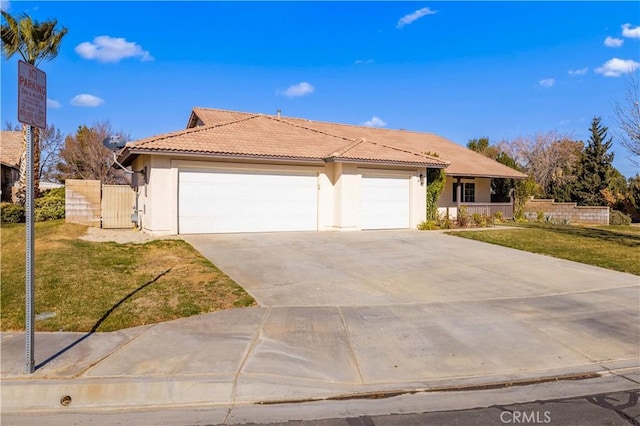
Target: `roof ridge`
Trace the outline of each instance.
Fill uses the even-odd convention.
[[[137,141],[131,142],[133,146],[139,147],[152,142],[169,139],[187,134],[196,133],[212,129],[242,122],[250,120],[259,117],[259,115],[252,115],[248,117],[224,123],[219,123],[212,125],[199,126],[185,129],[178,131],[171,132],[160,135],[157,137],[150,137],[142,139]]]
[[[204,110],[253,115],[261,115],[270,118],[283,121],[288,120],[299,120],[304,122],[324,124],[349,127],[383,131],[390,132],[404,132],[416,134],[425,134],[440,137],[437,133],[403,129],[395,129],[369,126],[354,124],[342,123],[319,120],[314,120],[298,117],[280,116],[262,113],[255,113],[232,110],[227,109],[204,107],[193,107],[192,110],[199,109]],[[307,127],[294,123],[288,123],[332,136],[337,136],[327,133],[308,127]]]
[[[425,159],[433,160],[434,162],[448,165],[451,163],[447,161],[436,157],[418,153],[412,151],[403,149],[388,145],[368,140],[364,138],[359,138],[356,142],[345,148],[341,152],[337,151],[329,155],[327,158],[343,157],[350,151],[359,145],[363,143],[367,143],[379,146],[396,151],[416,156]]]
[[[212,111],[225,112],[242,114],[247,115],[259,115],[259,113],[255,113],[240,111],[216,108],[204,107],[193,107],[192,110],[196,110],[197,109],[201,110]]]
[[[363,142],[370,143],[394,150],[418,156],[422,158],[426,158],[446,164],[451,164],[450,162],[430,155],[420,153],[373,141],[368,140],[364,138],[355,139],[340,136],[320,130],[311,127],[303,126],[299,124],[290,122],[285,119],[264,115],[265,117],[301,128],[322,134],[354,142],[328,155],[327,158],[337,157],[343,155]],[[372,128],[371,129],[391,131],[397,132],[398,130],[384,129]],[[336,123],[326,123],[341,126],[349,126],[351,125],[347,125]],[[352,126],[353,127],[357,127],[370,128],[365,126]],[[411,132],[415,134],[420,132]]]
[[[356,139],[353,143],[346,145],[338,150],[333,152],[326,157],[327,158],[331,158],[338,157],[342,156],[362,143],[365,142],[364,138],[358,138],[360,139]]]
[[[406,153],[415,155],[421,157],[430,159],[448,164],[451,164],[450,161],[442,159],[438,157],[427,154],[414,152],[415,151],[408,150],[385,144],[373,141],[367,141],[367,142],[387,148]]]
[[[354,139],[346,137],[333,134],[316,129],[300,125],[299,124],[290,122],[285,119],[272,116],[264,114],[259,114],[266,118],[286,124],[314,132],[335,138],[345,140],[350,142],[354,141]]]
[[[326,121],[316,120],[312,120],[303,118],[289,117],[290,119],[306,121],[306,122],[324,124],[332,125],[349,127],[366,129],[383,131],[390,132],[403,132],[419,134],[424,134],[436,136],[441,137],[437,134],[432,132],[419,131],[415,130],[399,129],[386,128],[353,124],[332,122]]]

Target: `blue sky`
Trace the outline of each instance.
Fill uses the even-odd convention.
[[[601,116],[613,136],[617,128],[613,104],[623,100],[628,71],[640,74],[640,4],[636,2],[176,2],[2,1],[2,8],[15,15],[25,12],[39,20],[55,18],[69,30],[57,59],[39,65],[47,74],[49,107],[47,121],[72,134],[79,125],[106,120],[135,139],[185,128],[192,107],[198,106],[274,114],[280,109],[283,115],[342,123],[371,125],[437,133],[465,146],[469,139],[487,136],[492,142],[554,130],[587,141],[592,117]],[[17,123],[17,57],[1,63],[1,120]],[[638,172],[618,145],[614,164],[627,178]]]

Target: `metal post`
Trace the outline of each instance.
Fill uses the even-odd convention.
[[[30,374],[35,371],[34,352],[34,324],[35,320],[34,307],[34,275],[35,270],[34,265],[34,166],[33,143],[33,133],[31,125],[26,125],[26,164],[27,169],[26,192],[26,207],[25,211],[26,219],[26,262],[25,267],[26,301],[25,320],[26,324],[25,329],[25,339],[26,345],[25,352],[26,356],[25,361],[25,374]]]

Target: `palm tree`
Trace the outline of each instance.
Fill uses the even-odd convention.
[[[5,11],[1,11],[2,15],[6,22],[1,25],[2,54],[7,60],[18,52],[24,61],[36,67],[43,60],[49,61],[55,58],[58,54],[62,38],[67,34],[68,30],[64,27],[60,30],[56,30],[57,20],[53,19],[42,22],[35,21],[25,13],[17,20]],[[19,203],[24,204],[25,200],[26,176],[26,125],[23,125],[23,146],[20,167],[20,177],[17,194]],[[40,158],[39,145],[39,129],[34,127],[32,144],[34,148],[33,152],[34,162],[34,197],[39,194],[39,162]]]

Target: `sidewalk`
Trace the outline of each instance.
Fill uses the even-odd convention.
[[[24,375],[24,334],[2,334],[2,409],[4,413],[61,409],[64,396],[74,409],[109,409],[181,406],[226,406],[340,399],[354,397],[389,396],[418,391],[457,390],[501,387],[561,380],[581,380],[614,374],[626,377],[622,382],[632,388],[640,383],[637,330],[632,307],[616,314],[610,311],[609,321],[616,315],[629,326],[628,339],[608,339],[603,328],[585,336],[539,317],[525,321],[509,316],[490,314],[492,301],[458,303],[444,303],[367,307],[298,307],[246,308],[226,311],[110,333],[37,333],[35,342],[37,370],[33,375]],[[638,290],[632,287],[599,293],[597,297],[620,301]],[[524,301],[512,301],[522,309]]]

